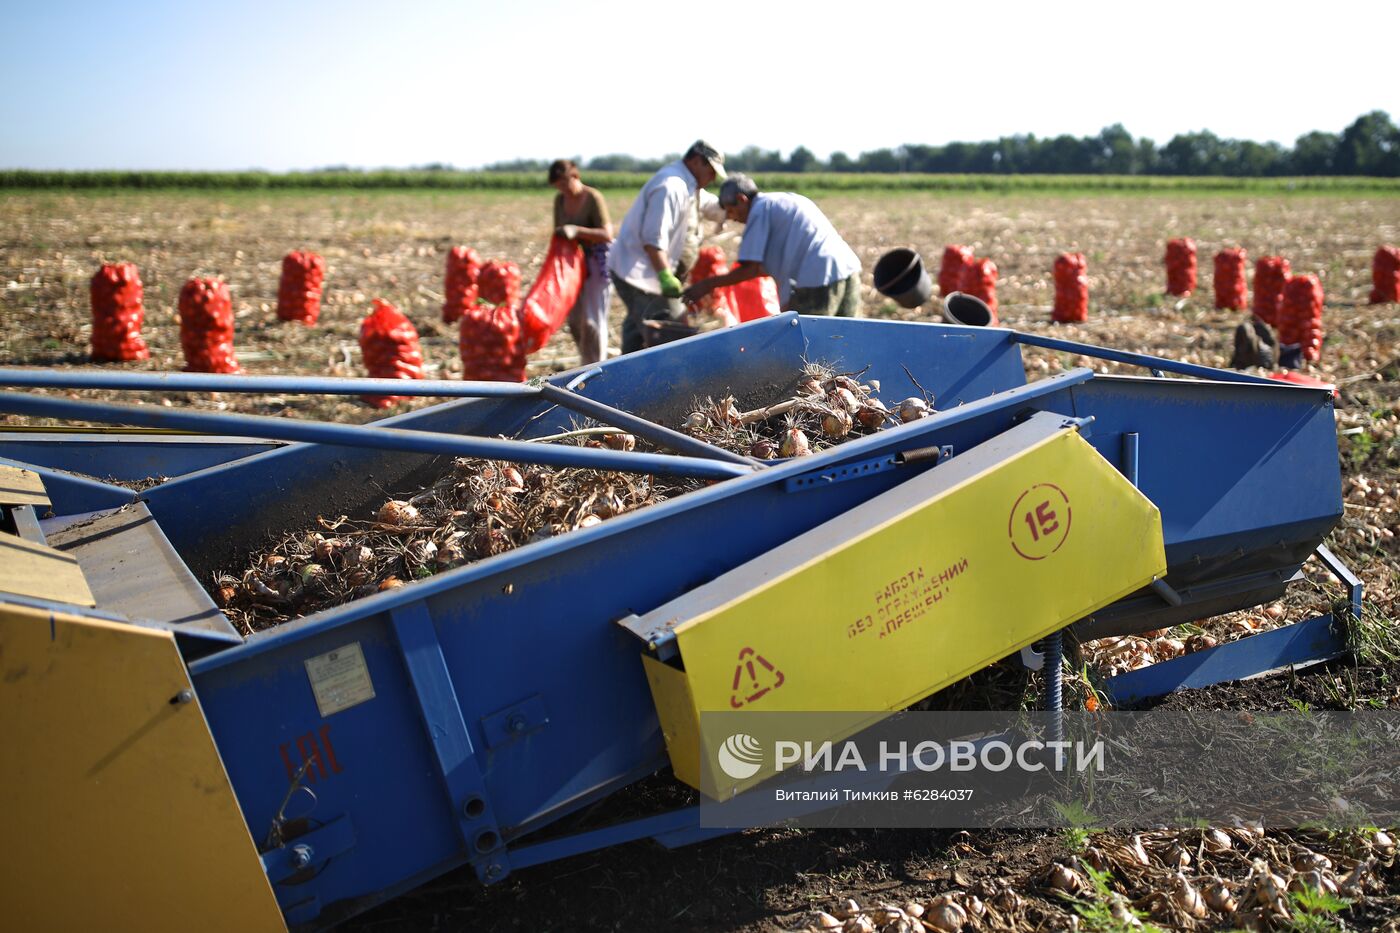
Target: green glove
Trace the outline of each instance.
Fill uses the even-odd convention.
[[[680,282],[676,275],[668,269],[664,269],[658,273],[658,277],[660,284],[660,291],[663,296],[670,298],[678,298],[682,293],[682,287]]]

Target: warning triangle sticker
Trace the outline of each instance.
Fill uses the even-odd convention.
[[[785,675],[762,655],[749,646],[740,650],[732,682],[730,703],[732,708],[738,709],[759,699],[766,694],[781,687],[785,681]]]

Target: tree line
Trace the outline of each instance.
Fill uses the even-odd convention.
[[[863,152],[856,156],[834,151],[825,162],[803,145],[788,154],[753,146],[728,154],[726,167],[750,173],[860,173],[1140,175],[1254,177],[1343,176],[1400,177],[1400,130],[1385,111],[1375,111],[1359,117],[1340,133],[1314,131],[1299,137],[1293,146],[1223,138],[1209,131],[1179,134],[1160,147],[1151,138],[1136,139],[1119,123],[1088,137],[1015,135],[984,142],[954,142],[943,145],[912,144]],[[679,157],[675,154],[652,160],[620,153],[576,160],[585,171],[650,172]],[[549,161],[521,159],[487,165],[486,172],[543,172]]]

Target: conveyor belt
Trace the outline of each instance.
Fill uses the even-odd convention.
[[[49,545],[76,558],[101,609],[122,614],[134,622],[153,622],[180,630],[197,630],[238,637],[237,632],[186,568],[143,502],[136,502],[117,509],[52,519],[42,523]]]

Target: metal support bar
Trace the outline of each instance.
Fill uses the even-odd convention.
[[[574,392],[549,384],[539,386],[541,396],[562,407],[631,433],[681,454],[726,461],[753,467],[758,462],[704,442],[601,402],[589,399]]]
[[[1150,585],[1152,590],[1156,593],[1169,605],[1173,607],[1178,607],[1182,605],[1183,597],[1162,578],[1158,578],[1153,580]]]
[[[1109,678],[1105,681],[1104,688],[1114,706],[1119,707],[1184,689],[1198,688],[1251,677],[1288,666],[1302,666],[1338,657],[1346,651],[1345,638],[1331,613],[1214,647],[1198,651]]]
[[[1122,471],[1127,479],[1135,488],[1139,488],[1140,446],[1140,435],[1135,432],[1125,432],[1122,436]],[[1177,608],[1182,605],[1183,597],[1161,577],[1153,580],[1149,587],[1169,605]]]
[[[356,840],[353,824],[349,816],[343,814],[304,834],[289,840],[283,845],[262,853],[260,857],[269,880],[275,884],[283,881],[299,872],[317,869],[336,856],[345,853],[355,846]]]
[[[520,383],[446,380],[424,380],[306,376],[209,374],[202,373],[129,372],[0,368],[0,386],[30,388],[76,389],[102,389],[127,391],[248,393],[252,394],[385,395],[424,397],[515,397],[540,395],[539,387]]]
[[[1135,488],[1139,488],[1139,456],[1140,438],[1138,433],[1134,432],[1129,433],[1125,432],[1122,436],[1122,471],[1125,477]]]
[[[1316,551],[1317,556],[1327,569],[1335,575],[1347,586],[1349,603],[1348,608],[1353,621],[1359,620],[1361,616],[1364,590],[1362,581],[1353,574],[1351,570],[1324,545],[1319,545]]]
[[[1085,356],[1147,368],[1157,375],[1163,372],[1171,372],[1209,380],[1264,385],[1279,385],[1276,381],[1232,371],[1173,361],[1148,355],[1115,350],[1070,341],[1013,331],[1010,339],[1025,345],[1080,354]]]
[[[474,457],[577,468],[722,479],[750,474],[758,467],[735,455],[714,459],[642,453],[445,434],[404,429],[341,424],[263,416],[197,412],[153,406],[132,406],[14,393],[0,392],[0,411],[31,416],[184,429],[205,433],[367,448]]]
[[[419,601],[390,609],[390,616],[419,705],[425,729],[433,745],[449,805],[465,844],[465,851],[483,880],[494,881],[504,877],[507,869],[499,857],[502,841],[481,774],[475,759],[475,752],[432,618],[423,602]]]
[[[13,506],[9,510],[10,518],[20,538],[42,545],[46,543],[46,537],[39,523],[33,506],[29,505]]]
[[[514,848],[509,851],[509,861],[514,870],[580,854],[652,836],[663,836],[697,828],[699,824],[699,806],[692,806],[555,839]]]

